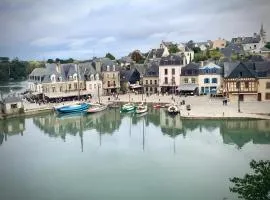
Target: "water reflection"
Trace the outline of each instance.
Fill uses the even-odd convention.
[[[99,134],[99,143],[102,144],[102,135],[107,134],[112,135],[118,131],[123,121],[128,128],[127,132],[131,136],[133,128],[138,125],[142,126],[143,134],[142,143],[144,150],[145,144],[145,131],[150,132],[152,131],[153,127],[158,127],[163,134],[174,139],[174,152],[175,150],[175,138],[180,137],[185,138],[188,134],[192,134],[193,131],[197,129],[202,133],[205,131],[211,133],[217,130],[221,136],[224,144],[231,144],[235,145],[239,148],[250,142],[254,144],[270,144],[270,120],[191,120],[183,119],[179,116],[171,117],[162,109],[159,110],[150,108],[147,115],[140,116],[130,113],[124,114],[120,114],[119,109],[111,109],[91,115],[76,114],[60,116],[53,113],[35,116],[33,118],[33,123],[47,135],[51,137],[60,138],[65,142],[67,135],[78,136],[81,138],[81,149],[83,152],[83,136],[86,131],[94,131]],[[0,144],[7,140],[8,136],[19,134],[23,135],[25,128],[25,118],[15,118],[17,119],[0,120]]]

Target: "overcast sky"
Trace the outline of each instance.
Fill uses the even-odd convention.
[[[94,56],[104,56],[106,52],[110,52],[118,58],[127,54],[133,50],[138,49],[145,52],[152,48],[157,48],[162,40],[178,42],[187,42],[188,40],[201,41],[211,40],[221,37],[229,40],[233,37],[240,36],[247,36],[259,31],[261,23],[263,23],[269,40],[270,30],[270,0],[165,0],[0,0],[0,56],[17,57],[20,59],[34,59],[65,58],[88,59]]]

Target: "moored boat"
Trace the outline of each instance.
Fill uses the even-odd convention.
[[[140,103],[137,107],[135,113],[136,111],[136,114],[146,113],[148,110],[148,109],[147,105],[141,104]]]
[[[91,104],[91,106],[87,111],[87,113],[93,113],[100,112],[106,109],[107,109],[108,106],[105,104]]]
[[[131,103],[126,103],[128,104],[124,104],[121,109],[120,112],[126,112],[133,111],[137,108],[136,107],[135,105]]]
[[[177,105],[170,105],[167,110],[169,114],[176,114],[180,113],[180,111]]]
[[[157,108],[155,109],[161,108],[162,105],[160,104],[155,104],[154,103],[153,108]]]
[[[55,109],[60,113],[68,113],[77,112],[81,112],[85,111],[89,108],[90,104],[86,103],[80,103],[78,104],[72,105],[60,106],[62,107]]]

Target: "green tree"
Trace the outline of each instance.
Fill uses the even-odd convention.
[[[213,49],[215,50],[211,50],[209,51],[210,57],[211,58],[215,60],[219,60],[221,57],[222,56],[219,50],[217,49]]]
[[[115,57],[110,53],[108,53],[104,56],[107,58],[112,59],[110,60],[115,60]]]
[[[253,171],[253,173],[251,174],[247,174],[242,178],[235,177],[229,180],[235,185],[232,187],[230,187],[230,191],[234,193],[237,193],[240,199],[251,200],[270,200],[270,161],[257,161],[253,160],[250,162],[250,166]]]
[[[192,50],[195,52],[193,53],[200,53],[201,51],[202,50],[198,47],[194,47]]]
[[[141,63],[142,62],[143,64],[144,60],[144,59],[141,53],[137,51],[133,51],[131,54],[131,59],[137,63]]]
[[[270,49],[270,42],[266,42],[268,43],[264,46],[269,49]]]
[[[48,58],[47,63],[51,64],[55,62],[54,61],[53,59],[49,59]]]
[[[172,45],[168,47],[170,48],[168,49],[170,54],[176,53],[180,51],[177,45],[175,44]]]

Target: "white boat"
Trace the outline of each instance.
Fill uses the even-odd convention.
[[[102,111],[106,109],[107,109],[107,105],[105,104],[91,104],[91,106],[87,111],[87,113],[94,113]]]
[[[137,113],[135,114],[139,114],[144,113],[148,111],[148,109],[147,105],[141,104],[140,103],[137,107],[135,112]]]
[[[121,109],[120,112],[126,112],[133,111],[137,108],[136,107],[133,103],[126,103],[128,104],[124,104]]]
[[[178,114],[180,111],[178,107],[179,106],[172,104],[174,105],[170,105],[167,110],[169,114]]]

